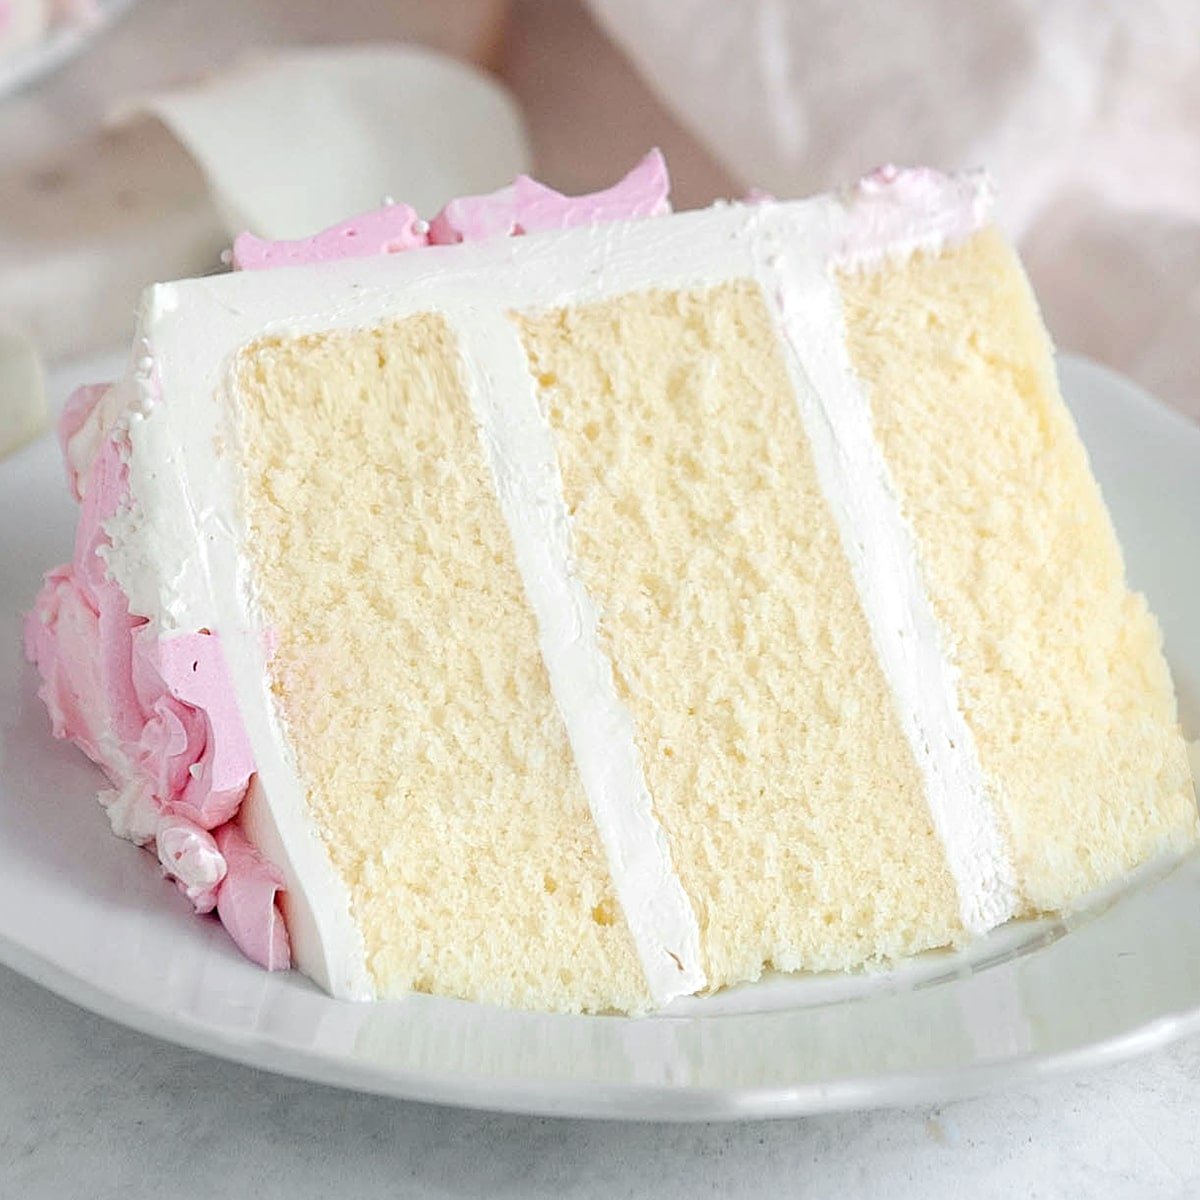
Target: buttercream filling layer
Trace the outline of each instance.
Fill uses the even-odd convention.
[[[570,522],[550,426],[543,413],[516,328],[501,310],[459,315],[459,337],[473,406],[526,591],[538,623],[542,654],[618,897],[623,908],[655,1005],[704,988],[698,921],[672,862],[666,836],[656,817],[641,763],[631,714],[616,693],[611,662],[600,645],[598,610],[572,567]]]
[[[868,399],[850,364],[834,269],[859,267],[877,255],[879,226],[905,252],[939,248],[947,239],[947,229],[966,236],[986,212],[985,180],[965,191],[966,206],[926,203],[934,220],[900,229],[901,216],[913,210],[879,195],[880,183],[871,189],[869,204],[847,210],[830,206],[826,220],[802,240],[765,228],[755,247],[756,273],[774,309],[796,395],[825,496],[835,518],[882,668],[913,755],[922,774],[931,816],[957,887],[962,923],[970,933],[981,934],[1010,918],[1019,906],[1015,874],[972,735],[961,709],[954,666],[922,580],[915,535],[906,522],[881,449],[873,433]]]

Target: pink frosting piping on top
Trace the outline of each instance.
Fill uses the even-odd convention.
[[[410,206],[394,203],[350,219],[310,237],[293,241],[267,241],[243,232],[235,241],[231,258],[235,270],[255,270],[284,265],[299,265],[406,251],[428,245],[438,245],[541,232],[584,225],[662,215],[669,212],[669,177],[663,155],[656,149],[649,152],[623,179],[607,190],[570,198],[522,174],[510,185],[491,194],[451,200],[430,222],[421,221]]]
[[[240,949],[269,970],[289,965],[286,935],[269,932],[283,927],[273,890],[262,886],[263,866],[244,854],[231,859],[219,850],[221,830],[233,822],[255,767],[237,708],[217,635],[203,630],[165,638],[154,636],[145,618],[130,613],[126,594],[108,572],[102,555],[110,543],[104,524],[128,503],[129,488],[123,436],[110,430],[88,470],[72,562],[50,571],[25,623],[25,650],[42,675],[41,691],[56,736],[71,739],[103,768],[117,791],[103,795],[116,831],[155,848],[164,869],[201,913],[216,909]],[[94,386],[78,390],[69,400],[58,428],[64,454],[108,389]],[[234,894],[223,910],[221,896],[228,890]],[[72,491],[79,496],[80,480],[71,476]],[[225,919],[225,912],[237,914],[235,924]]]
[[[844,197],[849,218],[834,254],[840,268],[867,267],[891,254],[912,252],[916,245],[938,240],[951,245],[965,240],[988,222],[994,196],[991,179],[981,170],[949,175],[928,167],[905,168],[885,164],[863,177]]]
[[[648,153],[623,179],[609,189],[579,197],[567,197],[527,176],[518,176],[512,185],[489,195],[452,200],[430,221],[429,238],[430,244],[450,244],[502,236],[529,234],[611,221],[664,215],[669,212],[669,178],[663,155],[656,149]]]
[[[42,676],[39,693],[49,712],[55,737],[71,739],[106,772],[115,790],[101,794],[115,831],[155,850],[163,869],[200,913],[215,911],[242,953],[271,971],[290,966],[290,943],[278,899],[284,876],[248,842],[236,817],[256,767],[216,631],[202,629],[169,636],[156,634],[145,617],[130,612],[128,598],[108,571],[103,557],[110,543],[105,523],[129,506],[128,443],[114,414],[111,429],[101,405],[109,391],[107,384],[79,388],[66,403],[58,431],[72,493],[81,504],[73,561],[49,572],[25,624],[25,651]],[[669,181],[663,156],[655,149],[614,187],[588,196],[569,198],[524,176],[495,194],[454,200],[427,224],[407,205],[391,204],[300,241],[265,241],[243,233],[233,247],[235,269],[260,269],[406,251],[424,246],[520,234],[669,213]]]
[[[247,232],[238,235],[232,248],[234,269],[251,270],[332,261],[350,257],[361,257],[395,253],[427,245],[428,223],[421,221],[414,209],[404,204],[389,204],[380,209],[347,220],[308,238],[276,241],[260,239]]]

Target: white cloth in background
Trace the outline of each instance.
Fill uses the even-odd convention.
[[[1125,372],[1171,403],[1200,418],[1200,0],[1146,0],[1110,4],[1081,0],[587,0],[595,13],[665,102],[743,183],[789,197],[847,183],[883,161],[953,168],[986,165],[999,183],[999,222],[1017,239],[1056,340]]]
[[[143,86],[118,71],[105,75],[106,109],[116,127],[80,141],[48,137],[46,154],[15,165],[0,160],[0,329],[23,333],[50,362],[127,341],[141,290],[152,281],[203,273],[218,268],[220,253],[243,228],[273,238],[301,236],[380,204],[387,193],[431,214],[456,195],[490,191],[530,168],[531,153],[519,108],[502,84],[475,67],[423,46],[378,42],[341,46],[260,48],[226,66],[168,90]],[[39,89],[43,114],[54,110],[55,89],[70,83],[71,70]],[[139,31],[132,20],[91,52],[98,56]],[[10,420],[14,397],[0,369],[0,427]],[[143,53],[162,32],[152,26],[133,41]],[[12,109],[0,105],[0,135]],[[143,5],[137,18],[156,16],[154,5]],[[31,94],[27,114],[40,110]]]
[[[491,190],[530,168],[530,152],[521,117],[506,89],[482,71],[422,46],[378,44],[281,49],[251,57],[202,82],[120,105],[122,113],[150,112],[166,124],[202,167],[230,238],[245,229],[267,238],[299,238],[382,203],[386,191],[423,213],[433,213],[454,196]]]

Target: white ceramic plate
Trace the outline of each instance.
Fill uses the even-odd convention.
[[[1108,1062],[1145,1051],[1200,1026],[1200,859],[1141,879],[1108,903],[1064,921],[1018,924],[999,931],[964,955],[933,954],[889,974],[774,979],[707,999],[679,1002],[666,1014],[641,1020],[528,1014],[422,996],[390,1004],[356,1005],[331,1001],[298,974],[268,975],[241,958],[215,921],[195,918],[148,854],[112,837],[93,795],[101,777],[71,746],[54,742],[18,645],[19,614],[31,602],[41,571],[69,556],[74,516],[51,439],[45,438],[0,466],[0,959],[72,1001],[149,1033],[267,1069],[352,1088],[426,1100],[531,1113],[629,1118],[706,1119],[780,1115],[946,1099],[1036,1074]],[[1127,549],[1130,572],[1162,619],[1189,734],[1200,731],[1200,430],[1096,365],[1066,358],[1062,378]]]
[[[0,98],[31,83],[61,66],[81,51],[114,20],[132,6],[135,0],[96,0],[95,17],[85,22],[58,21],[47,33],[45,37],[0,59]]]

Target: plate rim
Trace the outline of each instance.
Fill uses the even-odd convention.
[[[1194,1006],[1172,1010],[1121,1033],[1058,1052],[1030,1053],[938,1071],[904,1071],[850,1076],[831,1082],[731,1088],[627,1082],[602,1084],[405,1070],[378,1070],[359,1060],[349,1067],[341,1060],[259,1034],[238,1036],[226,1028],[179,1014],[172,1019],[128,1002],[0,934],[0,964],[86,1011],[147,1036],[250,1068],[349,1091],[447,1107],[547,1118],[678,1123],[787,1119],[804,1116],[943,1103],[974,1097],[1016,1082],[1026,1083],[1124,1063],[1165,1047],[1200,1030],[1200,997]]]

